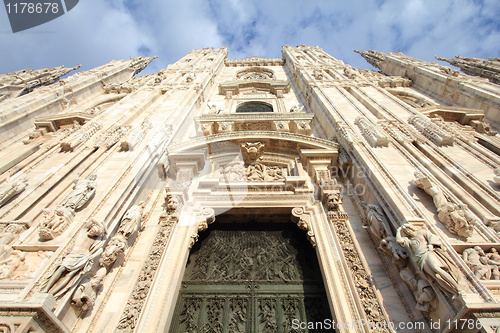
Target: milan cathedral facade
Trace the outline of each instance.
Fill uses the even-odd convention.
[[[14,72],[0,75],[0,331],[5,332],[466,332],[498,332],[500,321],[500,139],[500,59],[441,58],[466,72],[399,54],[357,50],[376,70],[356,69],[313,46],[283,46],[281,59],[254,57],[229,61],[227,48],[194,50],[154,75],[138,75],[154,58],[142,57],[114,62],[58,80],[79,66]]]

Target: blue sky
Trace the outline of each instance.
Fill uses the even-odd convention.
[[[281,46],[303,44],[319,46],[335,57],[355,67],[372,68],[354,49],[365,50],[372,49],[387,52],[401,52],[423,60],[434,61],[434,55],[451,58],[457,55],[468,57],[500,57],[500,0],[338,0],[320,1],[268,0],[264,1],[236,0],[183,0],[179,1],[161,0],[81,0],[74,9],[61,17],[43,25],[15,34],[11,32],[5,9],[0,9],[0,73],[27,68],[39,68],[63,65],[69,67],[81,62],[82,70],[91,69],[115,59],[125,59],[141,55],[159,55],[145,72],[153,73],[176,61],[192,49],[228,46],[230,59],[253,56],[281,57]]]

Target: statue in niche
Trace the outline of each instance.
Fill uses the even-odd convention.
[[[399,244],[394,236],[388,236],[381,240],[379,245],[379,249],[391,257],[396,266],[402,268],[407,267],[409,254],[406,248],[405,248]]]
[[[71,304],[81,309],[84,314],[89,311],[93,308],[98,292],[102,285],[102,280],[106,274],[106,270],[104,268],[103,270],[99,269],[93,277],[78,286],[72,298]]]
[[[497,132],[492,130],[491,125],[483,121],[479,120],[472,120],[471,122],[470,120],[470,124],[478,133],[485,134],[490,136],[494,136],[497,135]]]
[[[487,263],[484,259],[486,255],[481,247],[477,246],[473,246],[475,247],[465,249],[462,254],[462,256],[465,262],[473,272],[475,276],[479,279],[484,280],[489,280],[491,277],[491,269]]]
[[[295,113],[302,112],[304,108],[304,106],[299,107],[298,105],[294,105],[290,110],[290,113]]]
[[[439,187],[431,182],[429,178],[417,171],[415,174],[416,179],[414,181],[417,186],[422,189],[428,194],[432,196],[434,204],[438,213],[438,218],[447,228],[451,233],[456,234],[461,237],[467,238],[471,236],[473,232],[473,225],[475,222],[474,216],[468,211],[467,206],[463,205],[459,206],[448,201]]]
[[[431,302],[435,299],[436,295],[428,281],[413,275],[408,270],[404,270],[400,272],[401,279],[402,278],[414,293],[415,299],[417,302],[416,309],[426,313],[431,310]]]
[[[387,235],[385,227],[388,227],[388,224],[384,216],[383,210],[379,205],[373,204],[368,204],[362,200],[362,205],[365,211],[366,215],[366,220],[369,227],[370,232],[379,239],[384,239]]]
[[[92,268],[94,262],[93,260],[103,252],[103,246],[105,241],[106,229],[103,223],[92,217],[89,222],[78,232],[75,238],[73,246],[70,253],[65,256],[60,264],[55,269],[46,285],[42,290],[42,292],[52,293],[57,298],[69,290],[75,284],[71,282],[75,280],[75,282]]]
[[[145,206],[145,202],[141,201],[138,205],[134,205],[130,207],[121,220],[119,230],[118,228],[117,234],[122,234],[127,240],[133,234],[137,231],[141,229],[141,224],[143,217],[143,210]]]
[[[463,205],[459,205],[448,203],[438,209],[438,219],[446,225],[449,231],[462,237],[467,238],[471,236],[473,232],[473,225],[475,222],[475,218],[467,211],[467,206]]]
[[[500,280],[500,255],[497,250],[496,248],[491,248],[489,252],[485,254],[485,256],[481,258],[484,263],[489,265],[489,267],[491,270],[491,278],[495,280]]]
[[[75,211],[79,210],[94,196],[96,189],[96,174],[91,174],[85,179],[79,181],[78,178],[73,181],[75,185],[74,186],[72,192],[70,193],[62,204],[64,206],[70,208]]]
[[[11,172],[7,173],[7,177],[4,182],[0,186],[0,208],[5,204],[11,199],[22,192],[27,187],[26,178],[17,177],[17,179],[13,180],[10,179]]]
[[[281,167],[275,166],[267,166],[265,169],[265,175],[264,180],[267,181],[280,181],[285,180],[285,176],[283,175],[283,171]]]
[[[434,206],[439,209],[439,208],[447,204],[448,202],[446,198],[439,187],[432,183],[428,177],[417,171],[415,173],[415,178],[414,182],[418,187],[422,189],[433,198]]]
[[[437,236],[422,228],[418,228],[410,224],[406,224],[398,228],[396,236],[396,241],[401,245],[408,249],[411,257],[419,268],[425,275],[429,279],[435,281],[440,290],[450,296],[455,296],[464,292],[459,285],[461,278],[459,270],[441,247],[441,244]]]
[[[8,279],[13,275],[14,271],[20,267],[23,263],[25,259],[25,254],[20,251],[16,250],[11,253],[11,254],[7,259],[0,261],[0,280]]]
[[[23,225],[16,223],[11,223],[7,225],[6,225],[4,229],[0,234],[0,257],[4,254],[9,250],[12,248],[9,244],[18,238],[19,234],[26,230],[26,229]]]
[[[252,164],[247,167],[246,170],[247,180],[252,181],[263,181],[264,179],[264,165],[260,163],[255,163],[257,164]]]
[[[322,70],[316,69],[313,71],[314,77],[317,79],[315,80],[322,81],[324,79],[323,72]]]
[[[44,218],[40,223],[39,237],[43,240],[50,240],[58,236],[72,223],[74,216],[74,211],[66,206],[58,205],[53,211],[46,209],[43,210]]]

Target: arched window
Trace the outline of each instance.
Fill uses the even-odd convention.
[[[239,106],[236,110],[237,113],[250,112],[273,112],[273,110],[272,106],[266,103],[260,102],[248,102],[250,103],[245,103]]]

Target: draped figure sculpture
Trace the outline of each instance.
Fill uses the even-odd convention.
[[[96,190],[96,174],[90,174],[86,179],[82,180],[78,180],[78,178],[73,181],[75,185],[74,185],[73,189],[62,204],[64,206],[73,209],[73,211],[77,211],[81,209],[94,195]]]
[[[458,269],[441,247],[439,238],[431,233],[427,230],[413,226],[414,225],[406,224],[397,229],[396,241],[409,250],[411,257],[419,268],[430,281],[435,281],[438,288],[446,294],[450,296],[455,296],[463,291],[459,284],[460,282],[460,273]]]
[[[73,247],[70,253],[63,258],[61,263],[57,266],[42,292],[46,292],[51,293],[57,297],[69,290],[78,281],[72,282],[75,278],[77,280],[91,269],[93,265],[93,260],[102,253],[105,240],[106,229],[103,223],[93,218],[76,234]]]

